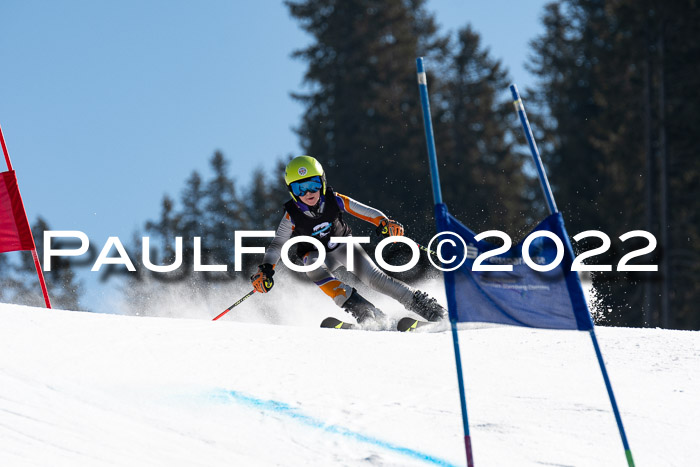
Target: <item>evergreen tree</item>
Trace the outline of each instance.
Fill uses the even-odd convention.
[[[616,264],[623,251],[628,252],[646,243],[629,241],[623,245],[616,237],[633,229],[651,230],[660,242],[656,255],[645,257],[641,263],[661,263],[659,274],[601,273],[594,275],[599,307],[606,311],[608,322],[618,324],[699,327],[700,321],[692,311],[700,292],[692,277],[698,270],[697,262],[684,260],[698,256],[698,245],[688,240],[698,236],[698,143],[690,136],[688,122],[697,122],[699,102],[689,76],[694,76],[698,66],[698,38],[691,25],[698,16],[698,7],[688,2],[576,0],[568,0],[548,5],[544,17],[546,33],[532,44],[535,51],[534,71],[541,77],[537,96],[549,113],[546,128],[549,138],[544,151],[557,201],[573,232],[591,229],[601,230],[612,237],[613,247],[609,255],[600,257],[601,262]],[[679,318],[674,325],[673,317],[662,317],[673,312]],[[673,76],[673,87],[664,84]]]
[[[532,215],[532,203],[526,202],[528,182],[523,170],[523,156],[514,149],[513,140],[521,135],[512,133],[520,128],[514,125],[513,108],[507,93],[509,81],[506,71],[498,60],[491,58],[488,50],[482,46],[480,36],[468,25],[457,33],[457,44],[453,46],[441,78],[445,81],[444,93],[436,95],[444,110],[436,129],[439,159],[442,170],[440,174],[444,190],[444,199],[453,214],[475,230],[501,229],[514,236],[537,217]]]
[[[193,171],[187,180],[184,188],[181,193],[181,200],[182,210],[179,215],[180,223],[180,230],[179,235],[183,237],[183,252],[184,270],[190,271],[192,267],[194,255],[194,237],[206,238],[208,236],[207,227],[205,220],[205,213],[206,191],[201,177],[197,171]],[[202,241],[200,253],[205,257],[210,257],[211,255],[206,244]]]
[[[131,277],[136,281],[141,282],[152,276],[158,280],[176,281],[187,280],[193,286],[198,286],[211,279],[228,279],[233,273],[234,230],[246,228],[246,214],[235,193],[234,182],[228,175],[228,162],[221,152],[217,151],[209,161],[213,170],[212,178],[205,181],[198,172],[194,171],[186,181],[180,196],[181,206],[177,205],[169,195],[165,195],[161,204],[161,213],[158,220],[148,220],[145,225],[145,229],[151,236],[151,262],[155,264],[169,265],[175,261],[176,237],[183,237],[183,265],[177,270],[168,274],[150,274],[146,271],[141,271],[138,275]],[[201,264],[213,264],[229,265],[229,275],[207,272],[203,273],[193,272],[194,256],[194,237],[200,237]],[[141,239],[134,242],[133,247],[140,259]],[[139,289],[148,292],[150,281],[145,285],[141,284]]]
[[[27,282],[29,278],[18,264],[21,264],[23,256],[29,255],[29,252],[21,252],[3,253],[0,257],[0,298],[3,302],[27,305],[26,298],[31,292]]]
[[[544,17],[545,34],[531,43],[535,53],[532,69],[540,78],[539,89],[533,97],[539,99],[546,109],[549,118],[545,120],[545,137],[546,157],[543,157],[556,198],[558,206],[572,225],[580,226],[582,221],[594,223],[588,228],[598,228],[600,224],[595,222],[602,215],[596,202],[601,184],[595,181],[596,177],[583,177],[579,174],[605,170],[600,161],[590,159],[595,156],[595,150],[588,137],[591,119],[597,116],[599,108],[595,105],[591,62],[585,60],[588,56],[582,43],[592,40],[590,30],[584,29],[587,22],[586,12],[572,8],[565,13],[563,7],[557,3],[547,5]]]
[[[245,228],[253,230],[276,230],[283,213],[283,206],[290,196],[284,181],[284,170],[290,157],[285,160],[278,160],[273,173],[268,175],[263,169],[259,168],[254,171],[246,190],[246,202],[241,204],[242,214],[245,219]],[[245,255],[243,258],[242,271],[252,271],[261,262],[262,256]],[[254,246],[265,247],[270,244],[271,238],[245,239],[245,246]]]
[[[159,220],[155,222],[151,221],[146,221],[146,230],[149,234],[150,260],[152,264],[165,266],[174,263],[176,256],[176,237],[182,236],[182,219],[181,214],[175,212],[174,201],[166,194],[161,201],[161,214]],[[181,268],[171,273],[164,274],[160,273],[155,277],[162,280],[176,280],[182,278],[184,269]]]
[[[270,230],[276,229],[282,216],[284,203],[291,198],[284,182],[284,171],[287,162],[279,160],[272,175],[267,174],[263,169],[259,168],[253,172],[249,187],[246,193],[248,201],[243,206],[246,218],[247,229]]]
[[[419,99],[416,81],[415,60],[416,56],[440,57],[446,46],[447,40],[439,36],[433,19],[424,8],[424,0],[307,0],[298,2],[286,1],[292,15],[315,40],[309,47],[295,52],[294,56],[309,63],[305,79],[311,90],[308,94],[293,94],[307,107],[298,131],[304,151],[320,160],[326,169],[330,185],[360,201],[381,209],[388,215],[405,223],[410,234],[420,238],[433,231],[432,204]]]
[[[604,8],[604,1],[574,1],[548,4],[544,18],[546,32],[543,37],[532,42],[536,56],[533,69],[540,77],[540,89],[537,95],[548,111],[545,130],[550,144],[546,144],[545,159],[559,209],[563,212],[572,233],[593,229],[603,231],[613,238],[631,229],[632,224],[639,228],[640,184],[634,185],[638,179],[630,174],[630,167],[643,167],[643,154],[634,140],[629,148],[621,148],[630,159],[619,158],[605,143],[606,137],[613,137],[628,128],[621,128],[620,113],[626,110],[615,97],[604,92],[623,83],[612,76],[620,69],[609,68],[612,59],[608,34],[603,32],[608,24]],[[629,298],[629,291],[634,289],[636,282],[630,282],[630,278],[607,272],[594,275],[593,281],[598,293],[597,307],[615,312],[606,314],[607,319],[617,323],[641,321],[641,311],[634,317]],[[607,255],[598,259],[612,262],[614,255]],[[630,144],[630,139],[624,137],[619,139]],[[633,187],[632,197],[625,194]]]
[[[661,164],[659,185],[661,193],[666,191],[668,196],[659,199],[660,211],[667,210],[667,216],[659,215],[660,228],[667,230],[667,244],[662,246],[667,267],[661,272],[669,276],[666,289],[669,326],[684,329],[700,329],[700,316],[697,312],[697,304],[700,300],[700,283],[696,280],[700,275],[700,156],[700,144],[695,134],[700,126],[700,95],[697,91],[698,73],[700,66],[700,38],[696,28],[700,21],[700,4],[696,1],[676,1],[670,2],[654,1],[646,11],[652,25],[656,24],[657,35],[652,52],[657,63],[656,72],[657,106],[661,108],[658,117],[657,147]]]
[[[244,218],[242,214],[241,204],[235,193],[234,181],[228,175],[228,161],[221,152],[217,151],[211,159],[210,164],[214,174],[212,179],[206,183],[205,218],[207,238],[203,240],[211,254],[210,260],[216,261],[216,264],[233,264],[234,231],[243,227]]]
[[[4,302],[9,300],[9,291],[10,269],[9,258],[8,260],[7,254],[0,254],[0,302]]]
[[[45,307],[45,302],[37,274],[33,258],[30,252],[22,251],[18,263],[14,264],[8,261],[9,265],[4,288],[6,297],[2,299],[13,303],[30,306]],[[75,274],[68,259],[61,257],[53,257],[50,267],[52,271],[44,272],[47,289],[53,308],[73,310],[79,310],[82,287]],[[32,228],[38,255],[42,257],[44,248],[43,241],[44,231],[51,229],[43,218],[38,217]],[[41,268],[46,269],[49,265],[44,264]]]
[[[82,284],[78,281],[68,258],[60,257],[52,258],[51,271],[44,274],[46,280],[48,293],[53,307],[70,310],[80,310],[80,298],[82,291]],[[32,229],[36,244],[37,251],[43,256],[44,242],[44,231],[51,229],[43,218],[39,217],[35,223]],[[36,296],[41,298],[36,300],[42,306],[44,302],[36,276],[36,270],[31,255],[25,255],[24,269],[26,270],[28,275],[34,276]],[[47,265],[43,265],[44,269]]]

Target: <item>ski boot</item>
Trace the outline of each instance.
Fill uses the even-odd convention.
[[[342,306],[343,309],[354,316],[358,323],[362,323],[366,321],[371,321],[376,320],[384,316],[383,312],[377,308],[371,303],[359,294],[354,287],[351,294]]]
[[[447,316],[447,311],[433,298],[426,293],[416,290],[413,294],[410,303],[406,307],[409,311],[413,311],[428,321],[439,321],[443,319]]]

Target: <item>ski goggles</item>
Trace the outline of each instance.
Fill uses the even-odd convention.
[[[322,182],[320,176],[315,176],[311,178],[304,181],[294,182],[290,183],[290,188],[292,192],[295,196],[303,196],[308,193],[312,193],[317,192],[322,188]]]

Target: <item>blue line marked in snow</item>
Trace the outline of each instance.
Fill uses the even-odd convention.
[[[434,465],[450,467],[458,466],[440,458],[405,447],[381,440],[377,438],[359,433],[338,425],[329,425],[320,420],[302,413],[297,409],[279,401],[259,399],[234,390],[222,390],[216,391],[215,398],[226,402],[231,399],[248,406],[260,410],[286,416],[304,425],[361,442],[372,445],[414,458]]]

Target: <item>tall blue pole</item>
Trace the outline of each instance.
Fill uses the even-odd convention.
[[[446,211],[442,202],[442,198],[435,145],[427,86],[427,80],[422,57],[416,59],[418,81],[424,124],[434,200],[436,208],[436,222],[438,232],[444,231]],[[451,329],[460,397],[464,434],[465,449],[468,467],[474,466],[468,420],[466,399],[457,326],[456,308],[453,303],[448,303],[448,308],[451,325]],[[447,276],[445,285],[449,287],[448,280]],[[448,302],[450,301],[450,294],[448,293]]]
[[[558,212],[550,186],[534,138],[525,110],[516,85],[511,83],[510,88],[512,95],[514,105],[517,112],[539,175],[541,185],[548,203],[550,214]],[[634,467],[634,463],[633,459],[624,428],[619,410],[595,332],[595,328],[591,319],[591,324],[590,335],[612,407],[622,442],[629,467]]]
[[[442,198],[434,137],[427,85],[427,80],[422,57],[416,59],[417,67],[417,75],[422,108],[424,125],[431,177],[431,181],[435,205],[442,204]]]
[[[538,148],[537,148],[531,128],[516,86],[515,84],[511,84],[510,88],[513,98],[514,104],[522,125],[527,141],[539,175],[541,186],[545,195],[548,205],[550,214],[558,211],[557,207],[555,203],[552,191],[547,178]]]

